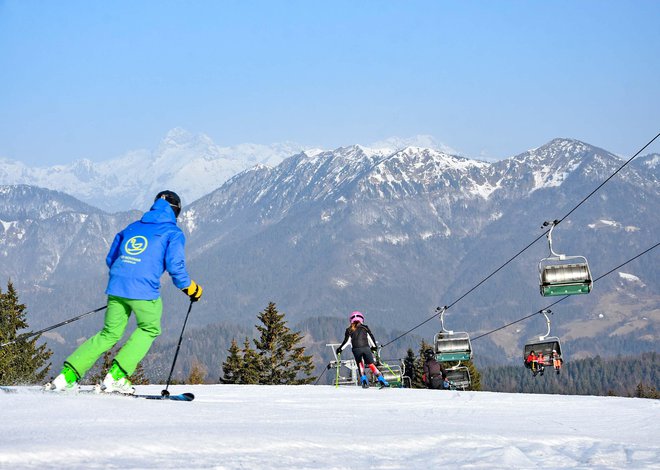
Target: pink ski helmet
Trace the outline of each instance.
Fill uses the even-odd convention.
[[[362,313],[358,311],[353,311],[355,312],[352,312],[349,318],[349,319],[351,323],[356,322],[363,323],[364,321],[364,317]]]

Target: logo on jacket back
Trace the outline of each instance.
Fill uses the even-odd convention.
[[[134,236],[125,243],[124,248],[127,254],[132,255],[138,255],[145,251],[147,247],[148,243],[147,239],[143,236]]]

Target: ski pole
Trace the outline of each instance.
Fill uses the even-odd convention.
[[[326,365],[325,371],[320,374],[319,375],[314,383],[314,385],[317,385],[321,378],[327,373],[331,366],[331,362]]]
[[[398,375],[397,375],[387,363],[387,362],[384,361],[382,362],[392,375],[393,377],[397,378],[400,376]],[[402,378],[400,382],[400,386],[403,386],[403,381]]]
[[[0,344],[0,348],[13,344],[20,341],[26,340],[34,336],[36,336],[59,327],[78,320],[88,315],[95,313],[104,309],[108,306],[105,305],[96,309],[85,313],[73,318],[64,321],[33,333],[28,333],[21,335],[15,339],[6,343]]]
[[[184,331],[186,326],[187,321],[193,305],[193,301],[191,300],[183,325],[181,333],[176,350],[173,362],[167,381],[165,389],[161,391],[161,396],[169,396],[168,388],[170,384],[171,379],[177,358],[180,348]]]
[[[341,352],[339,352],[337,356],[337,370],[336,375],[335,388],[338,388],[339,384],[339,380],[341,363]]]

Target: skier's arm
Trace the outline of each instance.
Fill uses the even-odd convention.
[[[366,325],[364,326],[367,332],[367,337],[369,345],[372,350],[375,349],[377,349],[376,341],[372,333],[369,328]]]
[[[168,245],[166,249],[165,258],[165,268],[170,275],[175,286],[180,289],[186,289],[192,286],[192,281],[187,272],[185,262],[185,254],[184,252],[185,238],[182,232],[178,231],[173,233],[172,233],[168,241]]]
[[[174,285],[183,291],[189,297],[192,302],[196,302],[201,298],[203,290],[201,286],[191,279],[188,274],[186,269],[184,248],[185,242],[185,237],[181,231],[176,231],[171,236],[167,248],[165,258],[165,265],[168,272],[171,275]]]
[[[106,265],[110,268],[114,262],[118,257],[120,252],[120,248],[122,237],[121,232],[116,234],[114,238],[113,242],[106,257]]]
[[[443,367],[441,363],[439,363],[440,367],[441,375],[443,380],[446,380],[447,376],[446,369]]]
[[[350,335],[350,333],[349,329],[346,329],[344,338],[342,342],[336,351],[338,355],[339,354],[340,354],[343,349],[347,346]]]

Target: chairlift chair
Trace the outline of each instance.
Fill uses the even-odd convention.
[[[564,254],[558,254],[554,252],[552,244],[552,232],[558,221],[556,220],[552,222],[544,222],[543,226],[552,225],[547,235],[551,256],[542,259],[539,263],[540,291],[542,296],[556,296],[565,295],[586,294],[591,291],[593,282],[589,266],[587,260],[584,256],[568,256]]]
[[[468,368],[465,366],[460,365],[460,362],[459,364],[450,368],[446,369],[446,377],[450,384],[450,389],[466,390],[470,387],[471,383],[471,379]]]
[[[436,360],[440,362],[445,362],[466,361],[472,359],[472,348],[468,332],[455,332],[450,330],[446,330],[444,326],[444,314],[446,307],[439,308],[442,331],[434,335],[434,351],[436,356]]]
[[[549,310],[542,310],[541,313],[546,317],[547,330],[546,334],[533,338],[525,343],[523,350],[523,363],[525,363],[527,357],[533,350],[538,356],[540,352],[545,357],[544,365],[551,365],[553,349],[561,358],[562,352],[560,338],[556,336],[550,336],[550,321],[547,314],[552,312]]]
[[[339,367],[339,375],[337,383],[339,385],[351,385],[358,386],[360,374],[358,366],[354,358],[343,360],[339,360],[336,350],[340,343],[332,343],[325,346],[331,347],[335,361],[331,361],[328,367],[335,370]]]
[[[386,361],[381,359],[381,355],[380,352],[383,346],[377,343],[376,344],[377,350],[376,359],[376,365],[385,380],[389,383],[390,387],[403,387],[404,364],[402,360],[390,360]],[[372,375],[372,381],[375,385],[378,382],[376,377]]]
[[[383,361],[377,366],[384,379],[389,383],[390,387],[403,387],[403,369],[402,365],[398,362],[390,361]],[[372,376],[373,383],[377,384],[377,378]]]

